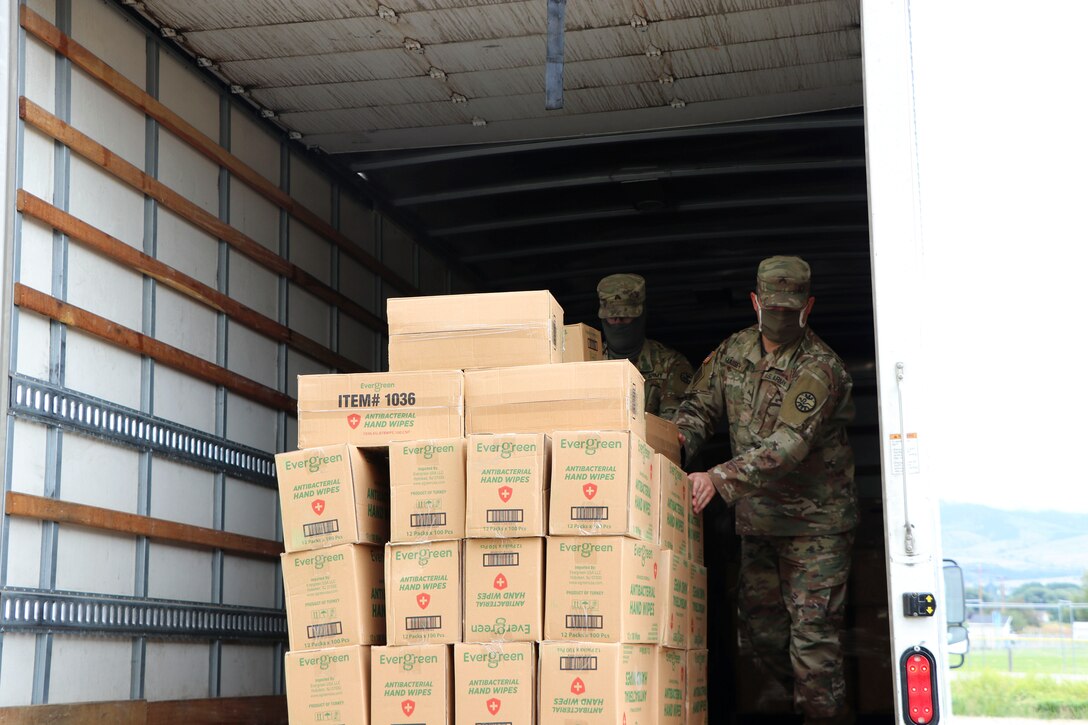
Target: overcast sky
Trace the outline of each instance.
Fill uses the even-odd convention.
[[[925,302],[925,341],[929,378],[923,460],[927,475],[936,475],[943,498],[1013,509],[1053,509],[1088,512],[1088,388],[1085,364],[1088,359],[1088,151],[1088,56],[1082,30],[1088,26],[1088,1],[1042,0],[1029,5],[973,0],[969,2],[913,2],[912,10],[923,234],[927,283],[919,288]]]

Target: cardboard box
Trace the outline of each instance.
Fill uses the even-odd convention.
[[[690,534],[688,529],[689,513],[691,509],[691,486],[687,475],[675,464],[659,452],[653,458],[653,470],[656,487],[659,493],[658,522],[657,529],[660,533],[660,542],[662,547],[676,552],[685,559],[689,558]]]
[[[534,725],[536,705],[536,667],[534,645],[530,642],[507,642],[503,643],[466,643],[454,645],[455,722],[461,725]]]
[[[291,552],[349,543],[383,544],[389,537],[389,494],[387,465],[384,459],[365,454],[359,449],[345,444],[276,454],[277,477],[285,551]]]
[[[658,495],[652,469],[653,454],[648,445],[634,433],[616,431],[581,431],[557,431],[553,435],[549,532],[553,535],[624,535],[655,543],[658,539]]]
[[[293,724],[324,723],[356,723],[366,725],[370,722],[370,646],[356,646],[287,653],[285,657],[285,678],[289,722]]]
[[[300,651],[365,644],[385,644],[385,592],[381,547],[355,544],[344,544],[328,548],[281,555],[290,649]]]
[[[392,441],[463,436],[463,373],[457,370],[423,372],[299,375],[298,380],[298,444],[301,449],[343,443],[363,447],[384,447]]]
[[[390,371],[408,371],[457,368],[500,367],[537,364],[559,363],[563,361],[563,310],[548,291],[519,291],[512,292],[392,298],[387,301],[389,336],[388,358]]]
[[[656,665],[654,647],[647,645],[547,641],[540,644],[540,723],[560,725],[656,725],[656,694],[652,682]]]
[[[689,546],[689,555],[692,561],[701,564],[705,564],[704,541],[704,517],[702,512],[696,514],[691,505],[689,496],[688,514]]]
[[[390,509],[391,513],[389,541],[404,542],[457,539],[465,537],[465,440],[461,438],[447,438],[391,443],[389,448]]]
[[[702,648],[701,650],[688,650],[687,655],[687,665],[684,710],[685,708],[685,725],[708,725],[708,677],[707,673],[708,651]],[[890,686],[885,692],[890,691]]]
[[[659,549],[654,545],[624,537],[553,537],[548,539],[546,565],[545,639],[659,644],[660,640],[661,601],[664,593],[659,582]]]
[[[387,644],[395,646],[459,642],[462,636],[461,542],[456,540],[410,544],[387,544],[385,550],[385,579],[387,583],[386,616]]]
[[[451,653],[449,646],[440,644],[399,647],[372,647],[371,652],[371,725],[453,725],[453,693]]]
[[[464,545],[464,638],[465,642],[516,641],[534,641],[543,639],[544,592],[544,538],[521,538],[517,539],[468,539]]]
[[[563,362],[577,362],[601,360],[604,354],[604,349],[601,331],[586,324],[578,323],[564,326],[564,339]]]
[[[689,621],[690,615],[690,595],[692,564],[674,551],[661,550],[660,579],[663,593],[661,597],[662,607],[662,619],[661,624],[662,644],[669,648],[684,649],[689,647],[691,625]]]
[[[691,573],[689,607],[690,634],[688,644],[691,649],[704,649],[708,647],[707,631],[707,571],[706,567],[696,563],[691,563]]]
[[[658,725],[684,725],[685,718],[687,651],[655,646],[656,664],[655,678]]]
[[[645,438],[644,383],[641,373],[627,359],[547,365],[540,365],[465,371],[466,433],[526,433],[581,429],[610,430],[630,430]]]
[[[543,433],[528,434],[478,434],[469,436],[467,455],[467,493],[465,531],[466,537],[521,537],[546,535],[548,527],[548,490],[550,483],[551,438]]]
[[[677,466],[681,466],[681,449],[679,441],[679,428],[672,422],[646,412],[646,441],[656,452],[665,456]]]

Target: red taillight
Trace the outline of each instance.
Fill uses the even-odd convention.
[[[939,719],[938,700],[936,688],[937,682],[934,657],[927,649],[917,646],[906,651],[901,658],[901,679],[903,690],[903,709],[906,722],[915,725],[935,725]]]

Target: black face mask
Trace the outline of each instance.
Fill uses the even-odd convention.
[[[608,346],[608,355],[610,359],[616,359],[627,358],[633,361],[640,352],[645,341],[645,330],[646,318],[645,313],[626,324],[611,324],[605,319],[601,318],[602,330]]]

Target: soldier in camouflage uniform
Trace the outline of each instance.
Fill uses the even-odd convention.
[[[674,415],[681,396],[692,379],[693,369],[689,361],[680,353],[656,341],[646,339],[645,278],[635,274],[613,274],[601,280],[597,288],[600,303],[599,314],[606,343],[605,350],[608,359],[628,358],[645,377],[645,411],[669,419]]]
[[[806,325],[812,306],[809,265],[798,257],[770,257],[759,264],[756,293],[750,294],[758,323],[729,337],[704,361],[686,393],[676,418],[689,459],[720,423],[727,418],[734,457],[706,472],[691,473],[694,509],[700,511],[716,493],[736,508],[736,530],[742,537],[738,606],[740,622],[762,664],[790,693],[808,723],[848,721],[844,692],[843,655],[840,639],[854,530],[858,519],[853,456],[844,427],[853,419],[852,382],[840,358]]]

